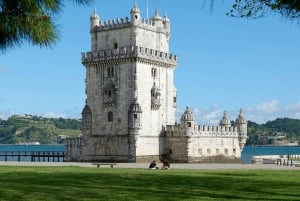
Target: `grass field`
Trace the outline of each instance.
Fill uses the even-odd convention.
[[[240,170],[162,170],[131,169],[113,168],[55,167],[40,167],[4,166],[0,166],[0,201],[17,201],[40,200],[44,201],[71,200],[139,200],[249,200],[300,200],[300,171]]]

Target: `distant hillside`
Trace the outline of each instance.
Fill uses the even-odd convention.
[[[81,120],[75,119],[54,118],[50,118],[28,115],[15,115],[6,120],[0,120],[0,144],[13,144],[27,142],[39,142],[42,144],[62,144],[67,136],[72,137],[79,136],[80,134]],[[249,138],[247,141],[247,145],[286,145],[290,143],[300,142],[300,120],[287,118],[279,118],[273,121],[269,121],[264,124],[258,124],[254,122],[248,121],[248,134]]]
[[[81,132],[80,130],[81,124],[81,120],[74,119],[54,118],[46,118],[37,116],[27,115],[15,115],[5,120],[0,120],[0,144],[14,144],[28,142],[39,142],[42,144],[59,144],[64,143],[65,137],[70,136],[79,136]]]
[[[248,134],[249,138],[247,141],[247,145],[288,145],[293,143],[296,144],[300,141],[300,120],[298,119],[283,118],[279,118],[273,121],[269,121],[264,124],[258,124],[254,122],[248,121]]]

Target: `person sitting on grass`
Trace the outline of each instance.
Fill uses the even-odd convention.
[[[150,169],[158,169],[157,165],[155,160],[154,160],[150,163],[149,168]]]
[[[162,170],[163,168],[165,170],[170,168],[170,164],[168,160],[165,159],[163,162]]]

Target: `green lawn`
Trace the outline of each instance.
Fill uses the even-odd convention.
[[[40,200],[44,201],[57,200],[143,200],[251,200],[300,200],[300,171],[240,170],[177,170],[173,169],[169,170],[152,170],[142,169],[100,168],[66,167],[32,167],[10,166],[0,166],[0,201],[13,201]]]

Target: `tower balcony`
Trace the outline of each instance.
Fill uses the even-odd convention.
[[[111,61],[112,62],[116,62],[116,60],[137,59],[137,61],[144,62],[157,62],[163,65],[170,67],[174,67],[178,64],[178,59],[176,55],[171,54],[148,48],[136,46],[131,46],[129,47],[124,47],[117,49],[112,49],[102,50],[91,52],[82,53],[82,63],[85,65],[89,65],[95,63],[107,62]]]

